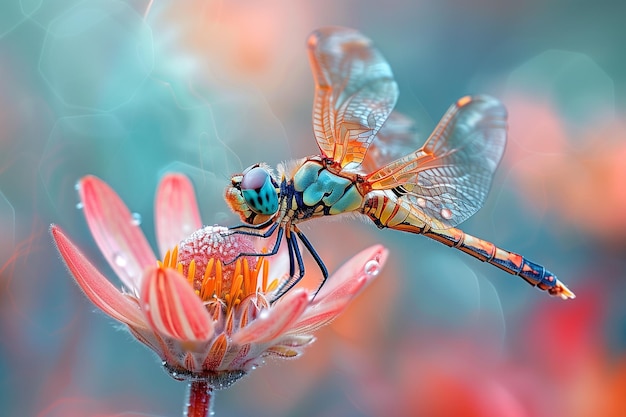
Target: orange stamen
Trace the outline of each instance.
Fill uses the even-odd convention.
[[[210,258],[205,269],[203,279],[201,285],[201,298],[204,300],[208,299],[215,294],[215,278],[211,276],[211,272],[213,271],[213,267],[215,259],[214,258]]]
[[[269,262],[263,257],[259,257],[255,267],[251,268],[247,258],[236,260],[230,282],[225,284],[229,287],[224,287],[224,281],[225,275],[224,266],[220,259],[209,258],[202,274],[202,278],[197,278],[198,266],[196,260],[192,259],[186,267],[186,275],[184,272],[185,266],[178,261],[178,246],[167,251],[162,261],[157,261],[158,267],[175,269],[183,275],[201,299],[206,302],[219,301],[224,309],[227,316],[231,315],[233,310],[247,297],[258,292],[266,293],[278,288],[279,279],[273,279],[268,286]]]
[[[171,262],[171,266],[173,266],[177,264],[178,262],[178,247],[177,245],[173,248]]]
[[[249,264],[246,258],[244,258],[243,261],[243,292],[244,294],[248,294],[251,292],[250,289],[251,284],[250,279],[250,271]]]
[[[222,288],[221,288],[223,280],[222,264],[220,260],[217,260],[215,274],[215,293],[218,297],[220,296],[222,292]]]
[[[266,261],[265,258],[262,258],[263,275],[262,276],[262,291],[264,292],[268,292],[267,285],[267,281],[269,273],[269,262]]]
[[[195,260],[192,260],[189,265],[187,276],[188,281],[193,287],[194,282],[196,269],[196,265]]]
[[[272,280],[264,292],[270,292],[274,290],[278,287],[279,281],[278,279],[273,279],[275,280]],[[266,276],[263,277],[266,278]]]

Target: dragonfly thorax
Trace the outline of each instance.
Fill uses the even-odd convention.
[[[327,159],[316,156],[305,159],[293,174],[292,186],[296,200],[297,211],[302,212],[305,218],[314,215],[333,215],[350,212],[359,208],[363,202],[363,197],[357,184],[360,175],[352,173],[333,173],[328,168]]]

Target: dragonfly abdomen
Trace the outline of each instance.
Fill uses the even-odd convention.
[[[424,235],[439,242],[462,251],[481,261],[486,262],[499,268],[510,274],[519,276],[531,285],[548,292],[552,295],[557,295],[563,298],[574,298],[574,294],[549,271],[542,266],[531,261],[519,254],[502,249],[492,243],[468,234],[458,228],[452,228],[437,230],[433,229],[405,207],[384,195],[377,195],[368,199],[363,207],[362,212],[370,217],[379,228],[387,227],[398,230]]]
[[[527,259],[523,256],[500,248],[492,243],[468,234],[457,228],[450,228],[443,230],[429,230],[421,232],[426,236],[452,247],[456,248],[482,261],[495,266],[513,275],[519,276],[531,285],[548,292],[552,295],[560,296],[565,299],[574,297],[574,294],[549,271],[544,267]]]

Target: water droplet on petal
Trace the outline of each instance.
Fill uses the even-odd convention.
[[[426,205],[426,200],[423,198],[419,197],[418,196],[417,201],[418,206],[423,207],[427,206]]]
[[[372,277],[377,275],[380,271],[380,266],[379,262],[375,259],[373,259],[368,261],[365,265],[364,270],[367,275]]]
[[[140,225],[142,221],[142,217],[141,214],[134,212],[136,213],[132,213],[131,225],[138,226]]]
[[[440,213],[443,218],[448,220],[452,218],[453,216],[453,214],[451,210],[447,208],[442,208]]]
[[[80,210],[83,209],[84,205],[82,202],[80,202],[76,204],[76,209]]]
[[[122,268],[126,267],[128,263],[128,259],[123,254],[119,253],[115,253],[113,256],[113,261],[115,264],[116,265]]]
[[[269,317],[269,310],[267,309],[263,309],[259,314],[259,319],[265,319]]]
[[[81,190],[80,189],[80,181],[77,181],[74,186],[74,189],[77,191]]]

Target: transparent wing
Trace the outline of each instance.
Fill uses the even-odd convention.
[[[315,83],[315,93],[313,113],[313,124],[315,137],[323,154],[337,162],[345,169],[355,169],[361,164],[370,144],[394,107],[398,96],[398,90],[391,69],[385,59],[372,45],[370,40],[357,31],[351,29],[336,27],[328,27],[316,31],[309,37],[308,44],[309,57]]]
[[[412,119],[394,110],[387,119],[376,135],[369,148],[361,165],[361,171],[365,173],[370,173],[407,154],[415,150],[423,143],[423,139],[419,139],[415,123]]]
[[[486,96],[465,97],[457,101],[446,113],[422,148],[392,162],[367,176],[366,180],[373,190],[386,190],[393,189],[399,203],[411,208],[415,212],[424,213],[419,216],[436,229],[453,227],[470,217],[482,206],[490,187],[492,178],[503,153],[506,141],[507,113],[503,105],[496,99]]]

